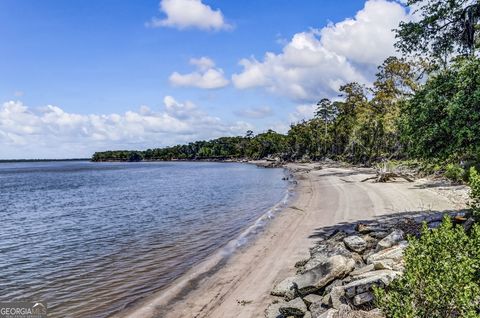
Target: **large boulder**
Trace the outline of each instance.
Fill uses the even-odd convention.
[[[377,243],[377,251],[383,250],[391,247],[397,244],[403,240],[404,238],[404,233],[402,230],[396,229]]]
[[[288,300],[295,298],[295,287],[294,282],[296,277],[289,277],[275,285],[271,292],[271,295],[275,296],[284,297]]]
[[[299,293],[305,295],[312,293],[324,287],[337,278],[342,278],[351,272],[355,266],[355,262],[353,259],[345,257],[341,255],[334,255],[319,264],[315,267],[308,270],[294,279],[294,283]]]
[[[349,249],[355,252],[359,253],[363,252],[366,248],[367,246],[367,242],[362,238],[358,236],[354,235],[346,237],[343,240],[348,249]]]
[[[282,304],[279,309],[280,313],[285,316],[303,317],[308,310],[306,305],[303,300],[299,297],[296,298],[288,302]]]
[[[356,276],[356,280],[353,281],[342,287],[345,289],[345,294],[348,298],[352,298],[357,295],[370,291],[372,286],[376,286],[383,287],[389,285],[395,278],[402,273],[396,271],[390,270],[380,270],[376,271],[368,272],[364,274]]]
[[[324,262],[329,258],[336,255],[341,255],[347,257],[351,257],[351,253],[345,246],[343,242],[344,235],[340,235],[340,233],[336,233],[337,239],[330,239],[319,244],[310,250],[311,257],[306,263],[300,270],[301,273],[309,270],[315,267]]]
[[[366,262],[368,264],[372,264],[377,261],[388,259],[391,259],[397,262],[401,261],[403,258],[403,252],[407,245],[408,245],[406,241],[401,241],[398,245],[380,251],[376,253],[372,254],[367,257]]]

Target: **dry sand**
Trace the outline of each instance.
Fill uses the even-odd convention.
[[[221,254],[217,255],[190,271],[170,288],[155,295],[128,310],[123,311],[118,317],[163,317],[167,318],[192,317],[226,318],[231,317],[263,317],[264,310],[272,300],[269,292],[275,283],[293,274],[295,262],[308,256],[308,249],[315,241],[314,233],[316,229],[342,222],[349,222],[372,218],[376,216],[404,212],[459,210],[465,207],[462,202],[455,201],[425,185],[425,181],[410,183],[404,181],[382,184],[359,181],[372,175],[372,170],[334,167],[317,170],[315,164],[292,164],[288,167],[294,171],[298,182],[296,198],[289,203],[287,208],[277,215],[258,238],[247,247],[240,250],[227,260],[225,264],[214,265],[223,258]],[[455,193],[455,187],[451,186],[451,192],[444,188],[443,193]]]

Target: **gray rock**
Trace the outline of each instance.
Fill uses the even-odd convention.
[[[301,269],[300,267],[300,274],[311,269],[326,261],[329,258],[336,255],[341,255],[347,257],[351,257],[351,252],[346,248],[344,243],[340,240],[341,241],[331,240],[320,243],[310,250],[311,258]],[[343,239],[343,234],[339,238]],[[338,233],[335,235],[339,235]]]
[[[403,257],[403,252],[407,245],[407,243],[403,241],[397,245],[393,247],[382,250],[376,253],[372,254],[367,257],[366,262],[368,264],[373,264],[373,262],[387,259],[391,259],[395,261],[400,261]]]
[[[375,231],[377,232],[372,232],[368,234],[373,238],[378,239],[382,239],[386,237],[389,233],[386,231]]]
[[[333,288],[335,287],[342,286],[344,281],[341,279],[336,279],[331,283],[326,286],[324,290],[325,293],[330,293]]]
[[[355,306],[359,306],[369,302],[373,301],[374,297],[372,293],[370,292],[367,292],[359,294],[355,296],[354,295],[353,302]]]
[[[309,311],[311,312],[312,317],[318,317],[322,314],[328,310],[329,309],[325,306],[324,306],[323,302],[314,302],[316,303],[312,303],[309,307]]]
[[[334,309],[330,309],[320,315],[314,317],[312,312],[312,318],[332,318],[337,317],[338,310]]]
[[[362,238],[358,236],[354,235],[353,236],[349,236],[345,238],[343,240],[346,246],[351,250],[355,252],[361,253],[365,250],[367,246],[367,242]]]
[[[273,303],[269,305],[265,311],[265,318],[283,318],[286,316],[283,316],[280,312],[280,307],[285,303],[283,302],[279,302],[277,303]]]
[[[280,306],[279,310],[281,314],[286,316],[303,317],[304,315],[307,311],[307,307],[303,301],[300,297],[298,297],[288,302],[284,303]]]
[[[397,277],[401,273],[394,271],[382,270],[380,271],[375,271],[366,273],[362,275],[357,276],[358,280],[355,280],[348,284],[344,286],[345,294],[349,299],[359,294],[361,294],[371,290],[371,287],[375,285],[376,286],[383,287],[389,285],[391,281]]]
[[[465,222],[463,225],[463,226],[465,230],[465,231],[469,231],[472,227],[474,225],[475,221],[472,217],[469,217]]]
[[[375,264],[369,264],[360,268],[356,269],[350,273],[350,276],[357,276],[365,273],[371,271],[375,270],[374,265]]]
[[[357,232],[361,233],[362,234],[368,234],[372,232],[380,232],[385,230],[384,228],[378,225],[374,224],[366,224],[359,223],[356,227]]]
[[[337,278],[342,278],[351,272],[355,265],[354,260],[340,255],[336,255],[329,258],[315,267],[296,277],[294,280],[299,293],[305,295],[312,293],[322,288]]]
[[[312,318],[312,316],[311,312],[307,311],[303,317],[304,318]]]
[[[313,303],[318,302],[322,302],[323,298],[322,296],[315,294],[310,294],[304,297],[303,298],[303,299],[307,306],[309,306]]]
[[[402,230],[396,229],[387,236],[377,243],[377,251],[383,250],[391,247],[397,244],[403,240],[404,238],[404,233]]]
[[[392,270],[394,267],[396,262],[394,260],[390,259],[383,259],[385,260],[374,261],[372,265],[373,265],[375,270],[385,270],[383,269]]]
[[[330,294],[330,304],[334,309],[338,309],[342,306],[340,305],[346,304],[345,293],[345,289],[342,287],[337,287],[333,288]]]
[[[295,298],[295,287],[294,282],[296,277],[288,277],[279,283],[275,285],[271,292],[271,295],[275,296],[284,297],[288,300]]]

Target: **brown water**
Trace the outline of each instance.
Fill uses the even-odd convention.
[[[166,286],[190,268],[232,240],[237,239],[237,246],[249,237],[239,235],[273,206],[284,198],[288,190],[288,182],[282,181],[283,169],[265,169],[243,164],[205,163],[119,163],[53,162],[49,163],[16,163],[0,164],[0,300],[42,300],[48,303],[50,317],[104,317],[143,297]]]

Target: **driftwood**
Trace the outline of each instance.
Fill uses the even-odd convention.
[[[404,179],[409,182],[414,182],[413,178],[408,175],[404,173],[389,171],[388,170],[386,164],[384,164],[384,166],[376,171],[376,176],[370,177],[367,178],[362,180],[361,182],[365,182],[369,180],[375,180],[374,182],[384,183],[395,180],[396,178],[400,178]]]

